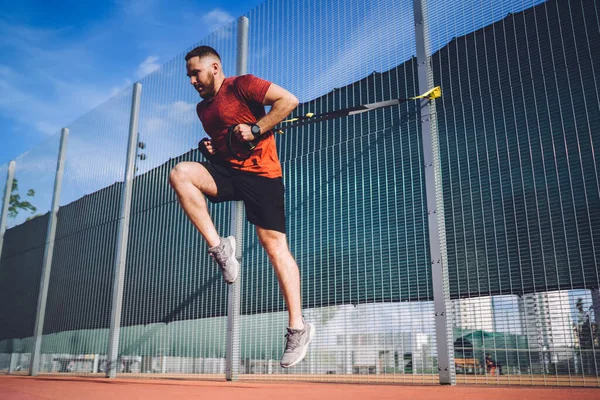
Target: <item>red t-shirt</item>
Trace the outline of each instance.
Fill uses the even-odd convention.
[[[249,159],[242,161],[238,160],[231,155],[227,143],[227,135],[228,127],[235,124],[249,124],[254,123],[266,115],[265,108],[262,103],[271,82],[259,78],[249,74],[237,77],[229,77],[224,80],[217,94],[211,98],[201,101],[197,106],[197,114],[206,132],[210,136],[212,145],[220,157],[230,164],[232,168],[270,178],[277,178],[282,176],[282,172],[276,149],[274,136],[272,131],[265,132]]]

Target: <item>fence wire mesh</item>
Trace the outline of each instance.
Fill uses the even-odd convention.
[[[242,295],[241,356],[244,366],[242,374],[282,374],[326,380],[351,380],[359,374],[382,380],[402,379],[417,382],[437,381],[435,341],[431,284],[427,263],[426,217],[418,110],[414,103],[397,108],[334,120],[290,130],[277,138],[287,193],[286,208],[290,248],[300,268],[305,319],[315,325],[317,334],[305,362],[286,370],[278,369],[278,360],[283,350],[287,315],[273,271],[251,228],[246,231],[247,244],[245,256],[249,257]],[[340,2],[330,1],[266,2],[247,15],[250,22],[250,54],[248,71],[273,81],[296,94],[301,104],[296,114],[319,113],[380,101],[417,95],[414,21],[411,1]],[[260,331],[254,331],[252,320],[261,320]],[[408,318],[402,324],[397,314]]]
[[[70,124],[65,157],[63,179],[50,278],[41,352],[40,372],[102,371],[105,367],[113,280],[121,187],[124,174],[128,126],[131,104],[131,89],[119,93],[101,105]],[[81,366],[90,366],[89,371]]]
[[[413,1],[269,0],[246,14],[249,21],[248,72],[289,89],[301,102],[294,115],[317,114],[374,102],[419,95],[429,89],[419,82],[416,28],[424,23],[428,84],[441,87],[442,95],[426,116],[416,102],[291,129],[276,138],[285,184],[288,243],[301,271],[304,318],[317,328],[305,361],[287,370],[279,367],[288,315],[275,274],[251,224],[244,225],[239,333],[239,379],[439,383],[438,347],[447,340],[453,350],[452,382],[598,386],[600,330],[596,321],[599,314],[600,190],[594,144],[600,142],[600,103],[597,80],[600,50],[600,23],[595,0]],[[225,377],[228,290],[207,252],[207,245],[182,210],[169,183],[169,173],[177,163],[203,160],[196,143],[206,134],[196,115],[197,96],[186,75],[184,56],[194,45],[143,79],[124,286],[117,372],[123,375]],[[42,344],[41,373],[105,374],[106,370],[115,257],[132,96],[128,88],[70,125]],[[0,369],[12,373],[28,370],[33,344],[32,336],[60,135],[16,159],[15,190],[20,206],[10,212],[0,262]],[[437,193],[448,316],[445,338],[436,333],[430,242],[427,190]],[[238,23],[234,20],[198,43],[215,47],[221,56],[226,77],[235,74]],[[440,187],[433,188],[425,175],[423,124],[429,117]],[[221,236],[227,236],[232,215],[228,204],[209,204],[209,211]],[[415,4],[422,6],[423,21],[415,21]],[[6,179],[7,166],[0,166],[0,183]]]
[[[197,149],[199,139],[207,135],[196,115],[196,103],[200,100],[186,75],[185,62],[185,51],[140,81],[142,88],[140,113],[139,156],[133,192],[125,290],[122,337],[119,354],[129,360],[126,372],[137,373],[222,375],[225,371],[226,309],[227,288],[222,282],[219,272],[207,254],[207,245],[183,212],[169,183],[169,172],[180,162],[198,162],[203,159]],[[201,43],[218,49],[227,76],[232,76],[235,68],[237,22],[234,21],[210,35]],[[209,204],[209,211],[222,236],[226,235],[230,217],[229,206]]]
[[[33,338],[40,281],[54,185],[54,180],[60,140],[60,133],[48,138],[38,146],[18,157],[15,161],[15,168],[8,213],[1,257],[0,280],[0,318],[1,334],[0,351],[2,355],[0,368],[20,374],[28,370],[33,349]]]
[[[599,32],[597,6],[594,1],[550,1],[463,2],[450,9],[443,2],[428,1],[428,8],[432,51],[430,60],[436,85],[441,85],[444,96],[437,102],[450,279],[457,378],[459,382],[598,385],[598,296],[599,204],[598,167],[594,152],[594,142],[600,141],[597,78]]]

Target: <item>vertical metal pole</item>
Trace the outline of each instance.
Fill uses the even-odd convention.
[[[3,205],[0,215],[0,259],[1,259],[3,244],[4,235],[6,230],[8,211],[10,201],[10,197],[12,190],[12,186],[14,177],[14,173],[16,164],[15,161],[11,161],[9,164],[7,176],[6,181],[5,192],[4,196]]]
[[[17,354],[19,353],[13,353],[15,352],[11,353],[10,363],[8,373],[9,375],[13,373],[15,371],[17,363]]]
[[[239,335],[240,331],[239,323],[240,307],[241,281],[241,271],[235,283],[228,286],[227,334],[226,355],[226,380],[231,381],[238,379],[240,360]],[[237,44],[237,52],[236,75],[240,76],[247,73],[248,46],[248,33],[249,21],[247,17],[240,17],[238,21]],[[231,203],[231,223],[230,230],[236,241],[236,256],[240,261],[242,257],[244,216],[244,209],[242,201]]]
[[[449,282],[448,278],[446,246],[441,171],[438,137],[434,102],[423,98],[421,102],[421,120],[423,151],[426,185],[426,192],[428,212],[429,234],[434,302],[435,322],[438,362],[439,380],[440,384],[456,384],[454,363],[451,306],[449,295]],[[418,80],[420,92],[424,92],[433,86],[433,77],[428,58],[429,38],[426,19],[424,15],[426,8],[426,0],[413,0],[417,52],[418,74]]]
[[[92,373],[94,374],[98,372],[99,360],[99,354],[94,354],[93,362],[92,367]]]
[[[69,130],[63,127],[62,131],[59,150],[52,203],[49,219],[44,253],[40,287],[38,298],[35,327],[34,332],[34,347],[31,360],[29,372],[31,376],[39,375],[41,356],[41,344],[43,332],[48,291],[53,254],[58,211],[59,207],[60,197],[64,167],[64,161]]]
[[[6,181],[5,190],[3,198],[2,209],[0,212],[0,267],[1,265],[1,261],[3,246],[3,242],[6,229],[8,213],[8,209],[10,205],[10,199],[12,188],[16,163],[15,161],[10,161],[7,174]],[[14,368],[13,359],[15,355],[14,353],[15,349],[11,349],[11,358],[8,371],[8,375],[12,373]],[[1,274],[1,268],[0,271]]]
[[[129,231],[131,201],[132,197],[133,182],[135,174],[136,151],[138,140],[138,126],[141,91],[142,87],[140,83],[135,83],[133,87],[133,91],[129,132],[129,140],[128,144],[126,164],[121,201],[119,220],[119,225],[116,254],[115,259],[114,276],[110,327],[106,377],[115,379],[118,368],[118,356],[123,294]]]

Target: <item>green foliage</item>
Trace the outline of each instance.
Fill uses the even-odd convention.
[[[37,211],[37,208],[27,200],[21,200],[21,196],[18,192],[18,181],[15,177],[13,180],[10,198],[9,203],[8,214],[10,218],[15,218],[18,214],[20,210],[29,211],[33,214]],[[35,192],[33,189],[29,189],[26,194],[27,197],[35,197]]]

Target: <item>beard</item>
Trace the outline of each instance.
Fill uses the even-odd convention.
[[[205,79],[206,84],[198,84],[197,86],[197,90],[201,98],[206,99],[213,97],[215,94],[215,85],[214,83],[215,79],[213,75],[211,74],[212,75],[208,75],[206,81]],[[202,86],[202,90],[198,90],[198,86]]]

